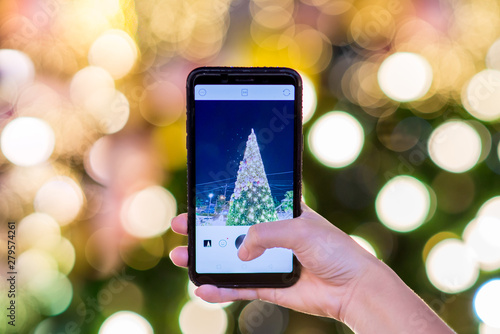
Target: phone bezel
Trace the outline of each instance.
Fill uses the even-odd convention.
[[[188,211],[188,266],[189,276],[195,285],[210,284],[220,287],[287,287],[293,285],[300,277],[300,262],[293,255],[293,271],[289,273],[247,273],[201,274],[196,272],[195,267],[196,256],[195,247],[195,211],[196,199],[195,163],[194,134],[195,130],[194,93],[194,87],[198,84],[243,84],[247,85],[260,84],[291,84],[295,86],[294,153],[294,213],[294,217],[300,216],[301,212],[302,162],[303,141],[302,128],[302,81],[300,76],[295,70],[287,68],[237,67],[200,67],[192,71],[187,78],[187,118],[186,123],[188,155],[187,159]]]

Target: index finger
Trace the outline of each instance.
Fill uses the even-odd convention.
[[[179,234],[186,235],[187,235],[187,213],[183,213],[179,215],[175,217],[174,217],[171,223],[171,227],[173,231]]]

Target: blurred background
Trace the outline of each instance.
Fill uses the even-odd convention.
[[[186,270],[173,266],[168,258],[169,251],[187,240],[169,230],[171,217],[186,210],[185,79],[190,70],[201,65],[286,66],[299,70],[304,80],[304,201],[359,242],[396,271],[458,333],[500,334],[500,122],[500,2],[489,0],[365,0],[135,0],[1,0],[0,5],[0,221],[1,285],[0,306],[8,306],[7,221],[16,222],[16,327],[9,326],[4,314],[0,326],[1,333],[191,333],[291,333],[296,334],[351,333],[346,327],[333,320],[310,316],[257,301],[212,305],[195,298]],[[416,318],[425,332],[426,320]]]

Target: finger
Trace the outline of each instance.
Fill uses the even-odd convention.
[[[175,217],[174,217],[171,223],[171,227],[173,231],[179,234],[186,235],[187,235],[187,213],[183,213],[179,215]]]
[[[208,302],[217,303],[240,300],[251,300],[260,299],[273,302],[272,298],[274,289],[268,288],[260,288],[254,289],[240,288],[236,289],[226,288],[219,288],[215,286],[211,285],[203,285],[195,290],[195,294],[199,297]]]
[[[188,250],[186,246],[180,246],[175,248],[171,251],[169,255],[172,261],[176,266],[183,267],[187,267],[188,263]]]
[[[299,218],[285,220],[261,223],[251,226],[248,231],[243,243],[240,247],[238,255],[241,260],[248,261],[260,256],[268,248],[280,247],[295,250],[303,240],[301,238],[304,222]]]

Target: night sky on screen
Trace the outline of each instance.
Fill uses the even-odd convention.
[[[195,104],[195,118],[196,136],[195,140],[196,170],[196,185],[208,184],[216,187],[229,182],[234,185],[239,164],[243,156],[247,140],[253,127],[256,134],[265,168],[266,174],[283,173],[269,177],[270,182],[275,181],[281,184],[290,184],[290,191],[293,178],[293,144],[294,125],[293,119],[284,117],[293,115],[294,101],[213,101],[197,100]],[[232,194],[232,187],[229,191],[226,195]],[[224,181],[228,176],[231,180]],[[212,183],[217,180],[221,182]]]

